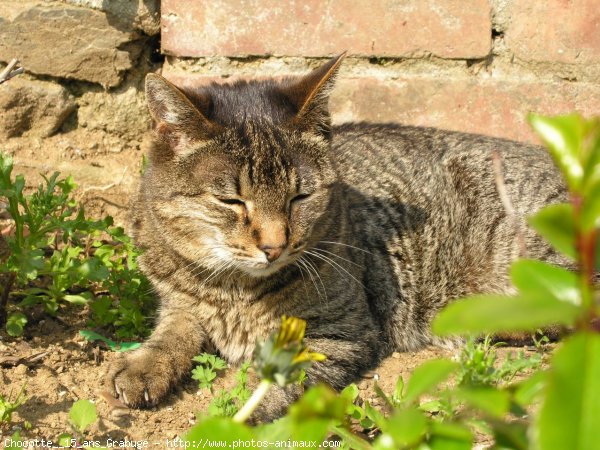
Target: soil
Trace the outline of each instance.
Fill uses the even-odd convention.
[[[32,325],[28,324],[25,334],[22,338],[12,338],[0,331],[0,377],[1,393],[5,395],[12,392],[13,397],[26,384],[27,401],[14,412],[11,425],[0,429],[1,442],[15,431],[20,429],[22,438],[54,440],[62,433],[70,431],[68,413],[75,400],[89,399],[97,405],[98,419],[86,434],[86,439],[98,441],[104,446],[108,439],[139,441],[147,440],[150,448],[167,448],[166,440],[181,437],[196,421],[196,413],[205,411],[212,397],[208,390],[199,390],[196,381],[189,379],[180,384],[160,406],[147,410],[126,409],[106,395],[107,389],[103,381],[110,363],[118,355],[100,344],[91,343],[83,339],[78,332],[85,328],[86,314],[82,309],[69,309],[57,318],[45,317]],[[379,406],[380,401],[374,392],[373,385],[376,379],[385,392],[392,392],[400,375],[407,381],[412,370],[424,361],[436,357],[453,356],[447,351],[436,348],[429,348],[412,353],[395,353],[358,383],[361,398]],[[235,370],[230,368],[225,374],[217,379],[213,386],[214,392],[233,386]],[[512,349],[504,347],[502,354]]]
[[[68,413],[75,400],[88,399],[96,403],[99,419],[90,429],[86,437],[104,444],[109,437],[113,439],[148,440],[151,447],[162,448],[166,446],[165,440],[180,436],[194,424],[197,412],[205,411],[212,397],[208,390],[199,390],[196,381],[189,379],[180,384],[161,406],[146,410],[114,409],[114,405],[105,394],[106,390],[103,380],[111,361],[117,354],[95,343],[91,343],[83,339],[78,332],[85,327],[85,312],[72,309],[60,319],[47,317],[32,326],[28,324],[25,335],[21,338],[11,338],[4,333],[0,334],[0,382],[3,394],[18,393],[22,386],[26,385],[27,401],[17,409],[10,426],[0,430],[0,436],[7,437],[20,427],[22,437],[54,440],[62,433],[70,431]],[[358,383],[362,397],[377,405],[379,401],[372,388],[375,378],[384,390],[391,393],[400,374],[406,380],[411,370],[425,360],[440,356],[449,356],[447,351],[431,348],[415,353],[396,353]],[[213,386],[214,392],[233,385],[235,369],[229,369],[223,376],[218,378]],[[24,429],[27,421],[32,425],[29,430]],[[153,447],[154,442],[161,443]]]

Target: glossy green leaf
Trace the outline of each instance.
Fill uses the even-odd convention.
[[[202,444],[209,440],[220,441],[232,448],[234,441],[243,441],[250,442],[254,437],[250,428],[243,424],[233,422],[232,418],[216,417],[211,417],[202,421],[190,429],[186,435],[182,439],[189,446],[185,448],[201,448]]]
[[[96,406],[91,401],[84,399],[75,402],[70,410],[69,417],[71,422],[77,431],[83,434],[87,427],[97,420]]]
[[[509,393],[503,390],[496,389],[485,387],[481,387],[477,388],[468,388],[458,389],[453,392],[456,398],[472,407],[481,411],[491,416],[501,418],[508,413],[510,406],[510,398]]]
[[[578,283],[578,278],[576,273],[550,264],[535,260],[521,260],[514,262],[511,268],[511,278],[514,284],[522,293],[531,294],[547,295],[556,299],[576,305],[581,305],[581,298]]]
[[[410,402],[415,400],[422,395],[430,391],[449,377],[451,373],[455,371],[459,366],[455,363],[446,359],[434,359],[425,362],[414,370],[407,384],[403,401]]]
[[[524,295],[511,297],[498,295],[477,295],[460,300],[450,304],[439,313],[432,323],[432,330],[439,335],[476,334],[496,333],[502,331],[534,331],[545,326],[556,324],[573,325],[580,312],[579,308],[570,303],[560,301],[550,297],[543,297]]]
[[[565,116],[547,117],[535,114],[529,114],[528,119],[530,124],[545,143],[557,165],[565,177],[570,190],[574,192],[580,192],[583,178],[583,168],[580,159],[580,152],[584,130],[584,121],[579,115],[573,114]]]
[[[574,219],[574,212],[571,204],[555,204],[546,207],[539,211],[528,219],[529,224],[547,241],[559,251],[573,259],[576,258],[575,242],[576,230]]]
[[[597,435],[600,428],[600,335],[593,333],[579,333],[566,340],[554,355],[547,377],[545,397],[536,421],[534,438],[540,450],[600,450],[600,440]]]

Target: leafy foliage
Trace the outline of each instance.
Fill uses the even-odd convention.
[[[5,274],[3,292],[4,304],[0,304],[0,324],[6,317],[6,307],[12,311],[6,320],[6,330],[12,336],[21,335],[27,322],[27,308],[41,304],[47,313],[54,315],[68,305],[89,305],[92,312],[90,326],[114,327],[117,337],[145,336],[149,331],[146,317],[152,306],[148,282],[138,269],[136,259],[139,254],[122,228],[113,226],[112,217],[94,221],[86,217],[83,208],[73,199],[72,194],[76,187],[72,177],[60,178],[58,172],[47,178],[29,195],[25,194],[25,180],[22,175],[12,176],[12,158],[0,155],[0,195],[12,220],[9,230],[3,236],[6,249],[0,261],[0,274]],[[20,302],[15,306],[5,304],[9,297]]]
[[[212,390],[212,385],[214,380],[217,376],[217,371],[221,371],[227,368],[227,363],[222,359],[217,356],[206,353],[202,353],[201,355],[197,356],[192,359],[194,362],[199,363],[192,371],[192,378],[198,381],[200,389],[204,388]]]

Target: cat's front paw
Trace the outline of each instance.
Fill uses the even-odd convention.
[[[141,349],[129,354],[124,354],[111,364],[108,376],[108,385],[114,396],[119,398],[126,405],[135,408],[146,408],[158,404],[168,393],[174,381],[173,372],[169,365],[162,364],[160,356],[151,351]]]

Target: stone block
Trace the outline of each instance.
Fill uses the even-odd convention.
[[[0,4],[0,60],[6,61],[17,57],[28,73],[88,81],[112,88],[120,83],[126,71],[131,69],[140,49],[131,43],[139,38],[138,34],[127,24],[104,12],[63,4],[51,4],[43,7],[36,2],[21,2],[5,1]]]
[[[0,137],[5,138],[17,137],[24,135],[32,137],[46,137],[56,132],[65,120],[76,108],[74,100],[62,86],[49,82],[28,80],[21,77],[16,77],[0,85]]]

